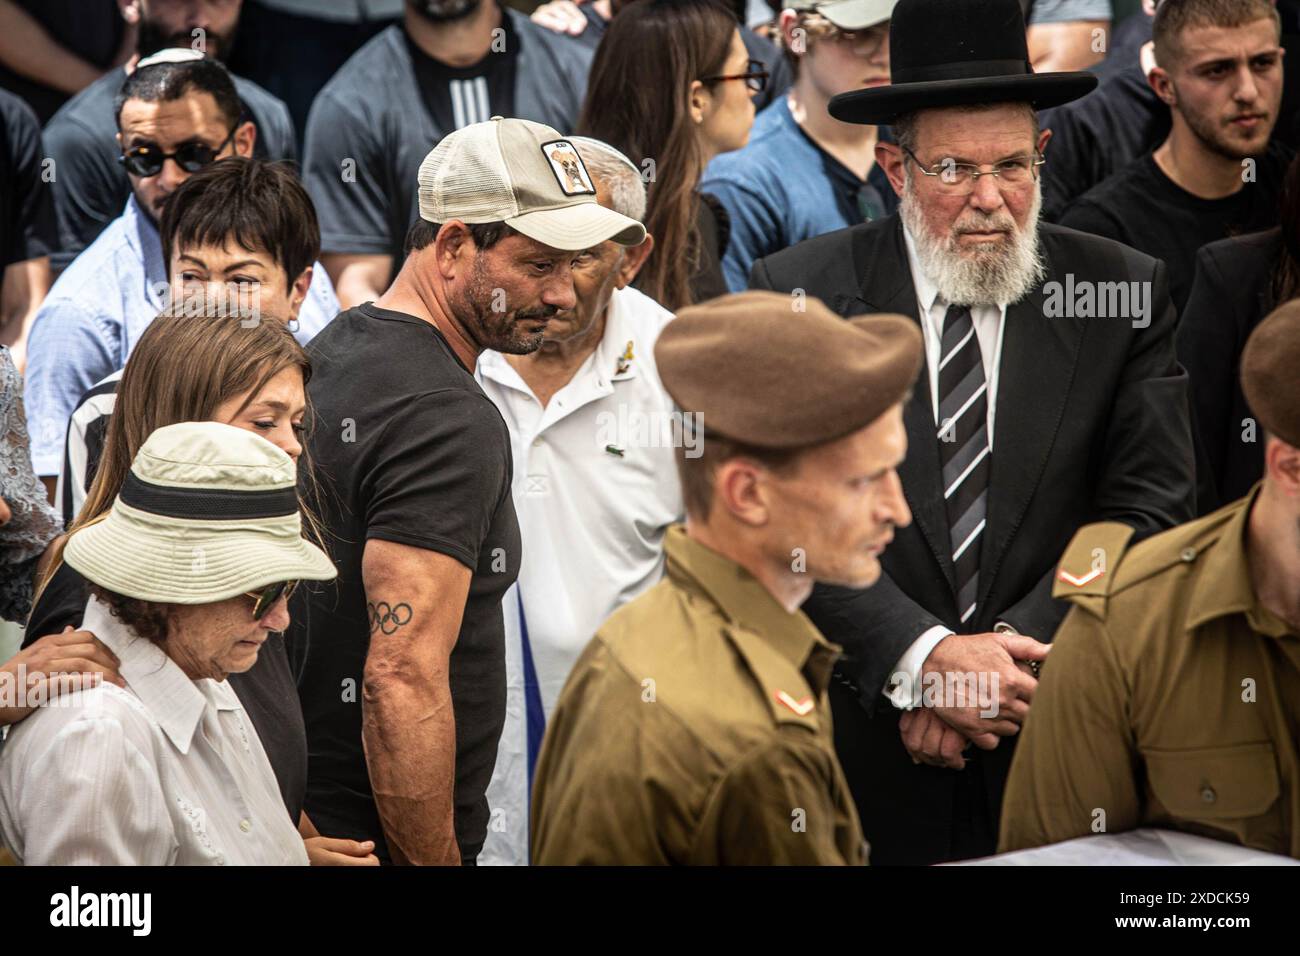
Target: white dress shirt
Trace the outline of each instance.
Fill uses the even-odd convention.
[[[154,643],[134,635],[93,597],[89,600],[82,627],[96,634],[119,658],[127,689],[108,684],[59,697],[11,729],[0,762],[0,835],[17,860],[28,865],[108,864],[177,865],[307,865],[304,843],[290,819],[260,740],[228,681],[192,680]]]
[[[486,793],[491,813],[480,865],[528,863],[527,737],[522,625],[526,629],[544,713],[549,716],[576,660],[602,623],[616,609],[657,582],[663,571],[662,538],[668,526],[683,519],[683,507],[673,448],[659,428],[668,424],[675,406],[659,380],[653,354],[654,343],[673,314],[631,286],[613,293],[601,342],[568,383],[543,407],[520,375],[498,352],[486,351],[480,356],[476,377],[502,413],[511,436],[514,470],[513,493],[523,546],[519,579],[503,600],[507,651],[507,709],[494,775]]]
[[[921,269],[913,238],[905,227],[904,236],[910,269],[914,282],[923,334],[931,401],[937,436],[939,423],[939,368],[941,360],[942,329],[949,303],[941,297],[935,284]],[[979,343],[987,387],[987,430],[990,453],[993,449],[995,412],[1006,309],[1006,302],[996,306],[984,305],[971,307],[972,322]],[[937,625],[924,631],[899,659],[883,692],[900,709],[909,709],[922,705],[922,665],[936,645],[954,632],[945,626]],[[908,685],[893,680],[892,674],[910,674],[910,695]]]

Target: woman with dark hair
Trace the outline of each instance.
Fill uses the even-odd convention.
[[[647,231],[655,236],[656,247],[635,281],[639,289],[671,310],[728,292],[720,266],[726,246],[727,224],[721,205],[697,190],[704,168],[714,156],[745,146],[754,117],[753,93],[761,91],[769,78],[761,63],[750,60],[732,11],[716,0],[641,0],[626,7],[613,19],[595,55],[577,133],[606,142],[632,159],[648,183]]]
[[[161,427],[188,421],[216,421],[257,434],[298,462],[303,450],[300,438],[308,412],[305,387],[311,373],[310,361],[283,318],[263,312],[253,321],[242,313],[197,317],[178,311],[162,314],[149,325],[126,364],[108,423],[103,453],[84,505],[69,529],[69,536],[105,518],[127,479],[133,460],[150,435]],[[230,682],[266,749],[291,820],[299,827],[313,863],[378,863],[370,845],[320,837],[302,810],[306,784],[307,748],[304,723],[282,636],[274,633],[262,648],[256,664],[245,672],[231,674]],[[59,633],[64,627],[81,627],[88,596],[87,579],[62,560],[62,541],[54,546],[28,625],[28,638]],[[310,538],[320,541],[311,514],[304,509],[303,518]],[[302,482],[312,482],[310,465],[302,461]]]
[[[1279,227],[1209,243],[1198,251],[1195,278],[1177,333],[1178,359],[1189,373],[1192,420],[1197,458],[1197,514],[1204,515],[1246,494],[1263,475],[1263,439],[1242,391],[1239,370],[1240,356],[1251,331],[1277,306],[1300,295],[1300,156],[1290,164],[1284,180]]]

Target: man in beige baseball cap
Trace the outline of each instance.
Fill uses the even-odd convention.
[[[407,236],[407,260],[388,292],[378,301],[416,305],[411,314],[422,315],[412,293],[428,306],[430,297],[444,314],[435,321],[469,368],[483,348],[523,355],[539,348],[548,317],[575,305],[570,268],[580,253],[609,239],[626,246],[638,245],[645,239],[644,225],[599,204],[591,178],[574,146],[554,129],[528,120],[495,118],[450,133],[427,155],[418,172],[419,219]]]
[[[523,120],[497,118],[450,133],[427,155],[418,172],[419,218],[408,234],[405,264],[382,296],[341,313],[312,341],[311,399],[319,419],[306,441],[320,472],[329,475],[335,492],[321,495],[316,510],[330,538],[341,588],[308,591],[291,639],[303,648],[304,714],[313,755],[306,803],[336,832],[374,841],[381,862],[457,864],[474,862],[486,838],[489,812],[485,796],[505,715],[505,640],[502,601],[518,574],[521,558],[520,532],[512,498],[512,456],[508,426],[472,375],[482,350],[522,355],[539,349],[550,318],[577,305],[572,272],[587,250],[609,241],[635,246],[646,238],[643,225],[598,204],[591,177],[574,145],[551,128]],[[346,676],[364,693],[366,707],[341,706],[332,688]]]

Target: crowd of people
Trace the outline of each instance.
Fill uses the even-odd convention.
[[[21,647],[0,655],[0,855],[20,864],[938,864],[1154,825],[1300,859],[1300,112],[1283,63],[1300,26],[1296,0],[1147,0],[1124,18],[1105,0],[555,0],[530,10],[489,0],[0,2],[0,269],[0,618],[23,625]]]

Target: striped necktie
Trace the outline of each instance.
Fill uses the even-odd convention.
[[[939,372],[939,421],[938,432],[942,480],[956,580],[960,621],[965,625],[975,613],[978,588],[980,541],[986,524],[987,490],[991,462],[987,426],[987,384],[978,340],[969,307],[952,305],[948,308],[942,329]]]

